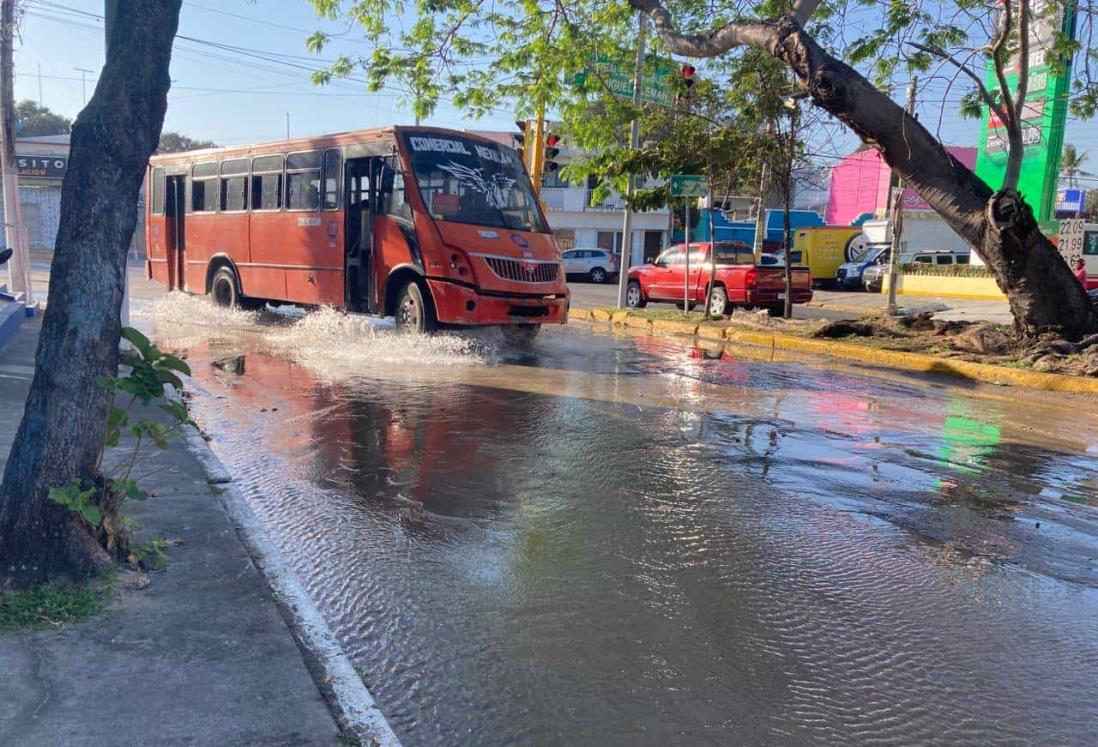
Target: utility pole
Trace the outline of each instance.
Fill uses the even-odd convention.
[[[761,170],[759,193],[757,204],[757,211],[755,233],[753,244],[753,252],[757,261],[763,252],[763,244],[767,229],[765,202],[765,198],[769,188],[769,162],[764,160]],[[773,123],[767,123],[767,134],[773,134]]]
[[[16,295],[22,294],[25,303],[29,308],[35,303],[31,285],[29,254],[25,229],[22,219],[19,195],[15,142],[15,112],[14,95],[13,44],[15,17],[15,0],[0,0],[0,75],[0,168],[2,178],[5,244],[14,251],[8,263],[10,291]]]
[[[74,67],[74,70],[82,73],[81,77],[82,85],[83,105],[87,106],[86,81],[86,75],[89,73],[94,73],[94,71],[89,69]]]
[[[797,130],[799,114],[799,103],[795,97],[786,101],[790,119],[787,160],[783,177],[783,195],[784,201],[783,222],[784,270],[784,282],[785,294],[783,316],[787,319],[792,318],[793,307],[792,288],[792,245],[790,212],[793,188],[793,166],[796,153],[797,141]]]
[[[37,68],[39,103],[40,107],[44,107],[43,90],[42,80],[41,65],[38,61]]]
[[[628,283],[628,275],[631,264],[632,240],[632,211],[629,205],[635,190],[635,175],[629,173],[627,177],[626,192],[626,205],[624,211],[621,253],[619,268],[618,308],[624,308]],[[635,111],[640,108],[642,101],[643,80],[645,53],[645,41],[648,17],[643,11],[638,11],[638,32],[634,74],[632,103]],[[639,147],[640,133],[640,119],[635,116],[630,125],[630,149],[635,151]]]
[[[893,316],[899,314],[896,299],[899,274],[901,243],[903,224],[903,199],[904,185],[902,179],[897,178],[891,194],[892,208],[890,222],[892,233],[889,268],[889,288],[887,304],[887,314]],[[907,91],[907,113],[914,118],[918,83],[917,77],[913,77]]]
[[[529,170],[531,177],[532,185],[535,195],[540,199],[540,195],[544,173],[545,131],[544,104],[539,101],[536,110],[532,137],[534,142],[528,143],[529,163]]]
[[[290,140],[290,114],[288,111],[285,113],[286,125],[286,140]]]

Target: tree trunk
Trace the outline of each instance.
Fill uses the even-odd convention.
[[[1051,242],[1040,232],[1032,212],[1015,191],[994,192],[970,170],[950,155],[943,145],[916,120],[852,68],[828,54],[791,19],[777,23],[768,50],[791,67],[816,104],[850,127],[863,141],[881,151],[884,158],[977,253],[992,270],[1014,313],[1016,332],[1029,338],[1043,331],[1054,331],[1070,339],[1079,339],[1095,327],[1086,294]]]
[[[885,159],[974,250],[991,268],[1015,315],[1015,329],[1022,337],[1032,337],[1046,330],[1077,340],[1098,326],[1083,289],[1050,241],[1039,231],[1032,212],[1013,189],[997,193],[960,162],[914,118],[852,68],[824,51],[795,19],[788,16],[775,21],[732,21],[701,35],[686,35],[675,29],[671,15],[658,0],[628,0],[632,6],[651,15],[658,34],[672,52],[695,57],[716,57],[739,45],[760,48],[788,65],[817,105],[844,123],[867,144],[879,150]],[[820,3],[812,0],[798,0],[794,7],[798,18],[807,19]]]
[[[61,573],[83,574],[108,560],[90,532],[66,509],[46,498],[50,488],[67,485],[75,477],[92,478],[97,453],[103,440],[110,400],[99,378],[117,373],[120,318],[126,256],[136,224],[138,198],[147,163],[158,141],[167,105],[170,56],[182,0],[120,0],[104,67],[93,96],[72,127],[69,167],[62,187],[61,216],[51,273],[50,293],[36,355],[36,369],[24,413],[0,485],[0,585],[27,585]]]

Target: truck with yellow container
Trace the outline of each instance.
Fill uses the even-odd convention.
[[[853,260],[862,255],[868,247],[869,241],[860,227],[850,226],[820,226],[796,229],[794,236],[794,242],[792,258],[795,264],[808,266],[815,283],[819,285],[830,285],[835,283],[837,270],[843,264]]]

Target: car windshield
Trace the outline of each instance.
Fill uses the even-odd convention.
[[[518,155],[513,149],[499,144],[483,142],[455,135],[404,134],[406,151],[425,206],[433,219],[525,231],[548,232]]]
[[[870,245],[865,247],[862,251],[853,257],[851,261],[856,262],[863,262],[875,260],[884,252],[887,251],[888,247],[882,247],[879,245]]]

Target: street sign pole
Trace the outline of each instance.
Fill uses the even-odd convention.
[[[689,259],[690,251],[690,228],[689,224],[690,212],[690,198],[688,196],[685,201],[684,228],[685,243],[684,248],[685,273],[684,282],[684,314],[689,315],[689,295],[690,273]]]
[[[624,308],[626,303],[626,292],[628,285],[628,275],[631,264],[632,240],[632,212],[630,204],[635,188],[635,176],[631,173],[627,176],[626,195],[626,204],[624,212],[619,271],[618,308]],[[638,31],[632,102],[635,110],[641,106],[642,100],[644,63],[645,57],[645,39],[647,27],[647,14],[638,10]],[[630,127],[630,150],[636,150],[639,146],[639,118],[635,115]]]

